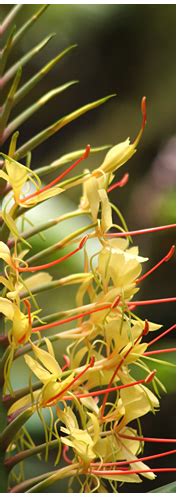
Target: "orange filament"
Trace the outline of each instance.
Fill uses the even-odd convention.
[[[89,310],[89,311],[72,316],[69,317],[62,320],[59,320],[55,322],[43,325],[38,327],[34,327],[32,330],[32,332],[36,332],[51,328],[64,324],[71,322],[71,321],[85,317],[94,313],[108,309],[113,309],[118,305],[119,301],[116,296],[116,298],[115,301],[111,304],[107,304],[101,307]]]
[[[59,399],[63,394],[65,392],[82,376],[86,373],[88,369],[94,366],[95,359],[96,358],[92,357],[89,364],[69,383],[61,392],[50,399],[47,405],[50,403],[54,402],[54,400]]]
[[[102,390],[94,391],[83,394],[79,393],[76,393],[76,397],[79,398],[84,398],[93,397],[106,394],[107,393],[116,391],[127,388],[137,385],[146,383],[150,381],[150,379],[148,380],[148,379],[150,375],[148,375],[148,377],[144,379],[135,381],[128,384],[119,385],[114,387],[107,388]],[[65,395],[64,400],[72,400],[72,397],[70,396],[66,396]],[[155,374],[155,370],[153,373]]]
[[[129,179],[129,174],[127,173],[125,173],[121,180],[120,180],[117,182],[113,184],[108,188],[107,192],[109,193],[115,189],[119,187],[124,187],[127,183]]]
[[[147,228],[139,230],[130,231],[114,233],[105,233],[105,236],[112,237],[116,237],[133,236],[143,234],[149,234],[147,233],[157,232],[169,229],[171,229],[176,227],[176,224],[169,224],[171,225],[158,226],[160,227]]]
[[[126,435],[124,434],[118,433],[118,437],[130,440],[135,440],[144,442],[161,443],[176,443],[176,439],[158,438],[150,437],[146,437],[130,435]]]
[[[127,305],[134,306],[140,306],[149,305],[165,303],[169,303],[176,302],[176,297],[169,297],[171,298],[156,299],[143,301],[139,301],[127,302]]]
[[[169,456],[176,453],[176,449],[172,450],[161,453],[155,454],[149,456],[141,457],[136,459],[130,460],[128,462],[129,465],[134,463],[139,462],[147,461],[153,459]],[[116,466],[123,466],[126,461],[114,461],[106,463],[103,462],[102,465],[103,467]],[[97,463],[91,463],[91,466],[99,466],[99,462],[95,462]]]
[[[173,348],[161,349],[148,352],[146,352],[142,355],[147,356],[159,354],[166,353],[176,352],[176,348],[175,347]]]
[[[171,258],[173,255],[175,251],[175,247],[173,244],[172,246],[165,257],[164,257],[153,267],[143,275],[135,281],[138,283],[145,279],[148,276],[152,273],[165,262],[168,262]]]
[[[176,472],[176,468],[151,468],[153,469],[129,470],[124,470],[118,471],[115,470],[109,471],[93,470],[92,473],[93,474],[97,475],[102,477],[107,475],[111,476],[128,474],[128,475],[135,474],[140,474],[152,472],[156,473],[167,472]]]
[[[148,343],[148,347],[152,345],[162,338],[167,334],[176,328],[176,324],[173,325],[168,329],[162,333],[157,337]]]
[[[23,203],[30,199],[31,199],[37,196],[45,191],[49,189],[59,182],[72,170],[81,162],[87,158],[90,152],[90,145],[87,145],[85,151],[81,157],[68,168],[55,179],[52,181],[47,185],[41,189],[27,196],[23,199],[22,198],[21,203]]]
[[[132,345],[131,346],[120,361],[115,370],[112,376],[108,385],[108,388],[110,388],[119,370],[123,364],[125,360],[134,347],[141,338],[148,333],[149,329],[149,324],[147,320],[145,320],[145,326],[143,330]],[[101,409],[101,418],[103,418],[104,414],[104,412],[108,397],[108,392],[107,392],[103,400],[102,406]]]
[[[83,248],[88,238],[88,235],[85,235],[80,242],[78,247],[74,250],[67,254],[53,261],[42,265],[31,267],[26,267],[20,268],[22,267],[15,268],[20,272],[33,272],[41,270],[47,269],[66,260],[75,254]]]

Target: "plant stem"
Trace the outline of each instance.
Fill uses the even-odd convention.
[[[8,471],[4,463],[5,457],[5,453],[4,449],[3,449],[0,444],[0,493],[5,493],[7,492],[8,484]],[[0,434],[4,430],[7,424],[7,413],[5,404],[3,402],[3,379],[4,381],[3,375],[4,377],[3,372],[2,372],[0,380]],[[1,361],[4,355],[4,348],[2,343],[0,343],[0,361]],[[2,318],[0,321],[1,325],[2,323]]]

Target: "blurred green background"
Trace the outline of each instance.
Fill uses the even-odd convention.
[[[24,70],[23,82],[35,73],[49,60],[69,45],[77,43],[78,47],[66,56],[26,99],[26,104],[30,105],[38,98],[49,90],[69,81],[78,79],[79,83],[53,99],[22,126],[19,143],[24,142],[39,131],[67,113],[87,103],[112,93],[118,94],[105,105],[80,118],[65,128],[33,152],[32,161],[34,167],[48,164],[65,153],[85,147],[88,142],[93,146],[118,143],[129,137],[133,140],[139,130],[141,121],[140,102],[143,95],[147,95],[147,126],[135,156],[117,174],[117,180],[127,171],[130,175],[129,183],[123,189],[115,190],[111,195],[111,199],[121,209],[130,229],[136,229],[175,222],[175,14],[175,5],[135,5],[131,4],[109,5],[51,5],[37,23],[14,50],[11,62],[19,59],[30,48],[37,44],[50,32],[57,34],[41,53],[30,61]],[[145,436],[175,437],[175,374],[173,368],[161,367],[160,376],[167,386],[168,396],[162,396],[160,412],[155,417],[150,413],[142,422]],[[171,297],[175,295],[175,258],[165,265],[141,284],[140,299]],[[139,245],[141,254],[151,259],[146,265],[147,269],[160,260],[166,253],[175,240],[174,230],[134,238],[134,242]],[[36,223],[72,209],[77,203],[82,189],[78,188],[31,211],[31,217]],[[139,308],[139,316],[164,324],[163,331],[175,322],[175,304],[162,305]],[[71,307],[74,303],[75,288],[43,294],[39,300],[41,306],[46,298],[46,314],[56,311],[58,301],[58,310]],[[37,238],[32,240],[34,252],[39,250],[65,236],[72,228],[72,222],[64,223],[46,233],[46,242]],[[123,485],[122,492],[144,492],[174,480],[173,474],[158,475],[155,482],[144,481],[143,485]],[[51,272],[56,278],[71,271],[77,272],[82,269],[81,257],[75,256],[70,266],[66,264]],[[37,10],[38,5],[25,5],[17,16],[17,28],[26,20],[29,15]],[[87,160],[87,167],[97,167],[103,161],[104,153],[102,152]],[[31,422],[32,433],[37,442],[42,440],[42,433],[36,419]],[[21,381],[19,373],[23,367],[19,360],[18,376],[14,369],[13,375],[16,385],[23,386],[26,380],[24,369]],[[27,468],[27,474],[32,474],[32,464],[37,472],[45,470],[44,465],[32,459]],[[160,452],[166,450],[163,445],[155,447],[150,444],[145,448],[145,455],[155,451]],[[170,334],[164,342],[163,348],[174,346],[174,334]],[[10,5],[1,5],[0,10],[1,21],[10,9]],[[73,221],[73,229],[84,225],[82,221]],[[56,485],[51,490],[55,492],[63,489],[63,485]],[[164,460],[160,465],[173,465],[173,457],[168,463]],[[14,115],[24,108],[24,101],[18,107]],[[89,246],[90,252],[95,251],[92,242]],[[57,355],[61,348],[57,344]],[[165,359],[174,361],[173,356]]]

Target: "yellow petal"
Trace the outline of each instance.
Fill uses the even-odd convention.
[[[24,357],[26,363],[31,370],[38,378],[43,383],[44,383],[48,382],[51,378],[51,374],[45,369],[34,359],[29,355],[25,354]]]
[[[10,251],[8,247],[4,242],[0,242],[0,258],[4,260],[8,265],[12,265],[12,261]]]
[[[41,362],[45,368],[57,378],[61,378],[62,372],[62,371],[58,363],[53,355],[52,355],[48,352],[38,347],[32,343],[32,347],[33,351],[36,356]]]
[[[0,297],[0,312],[10,320],[13,320],[15,308],[13,303],[7,299],[2,297]]]

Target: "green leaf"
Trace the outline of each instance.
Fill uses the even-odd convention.
[[[168,484],[163,486],[159,487],[158,488],[151,491],[148,493],[176,493],[176,482],[172,482]]]
[[[9,115],[10,115],[13,104],[13,98],[19,84],[21,77],[22,73],[22,69],[23,68],[19,67],[7,97],[3,108],[2,113],[0,117],[0,135],[2,134],[8,121]],[[3,141],[3,136],[0,140],[1,144]]]
[[[71,45],[61,52],[54,58],[49,62],[36,74],[29,80],[19,89],[15,95],[13,105],[14,106],[20,102],[38,83],[42,78],[48,74],[48,73],[67,53],[77,46],[78,45]]]
[[[84,149],[80,149],[69,153],[62,156],[58,159],[54,161],[50,164],[37,169],[36,170],[36,174],[37,174],[41,177],[45,176],[45,175],[53,172],[60,168],[62,166],[72,161],[72,162],[76,160],[81,157],[84,152]],[[105,146],[95,147],[91,147],[90,152],[90,154],[101,152],[101,151],[109,149],[112,145],[103,145]]]
[[[0,35],[2,36],[5,32],[12,24],[16,16],[20,10],[23,6],[23,4],[19,4],[19,5],[14,6],[4,20],[0,27]]]
[[[110,95],[103,98],[85,105],[60,119],[47,128],[42,131],[32,138],[18,149],[15,154],[14,159],[18,160],[24,157],[27,153],[27,152],[32,150],[38,146],[65,126],[87,112],[96,108],[106,102],[115,95]]]
[[[2,84],[1,88],[14,76],[19,68],[19,67],[23,67],[26,64],[36,55],[43,49],[52,38],[55,34],[53,33],[48,36],[42,41],[27,53],[10,68],[4,75],[2,79],[1,86]]]
[[[34,14],[32,16],[19,30],[16,34],[13,40],[12,47],[14,47],[16,43],[20,41],[20,40],[24,35],[30,28],[39,18],[49,6],[50,5],[44,5]]]
[[[1,448],[5,450],[9,445],[12,441],[18,432],[21,428],[32,415],[34,411],[35,410],[31,407],[30,407],[17,416],[3,431],[1,434],[0,439]]]
[[[79,81],[71,81],[69,82],[64,84],[50,91],[44,95],[31,106],[14,119],[8,126],[5,131],[4,136],[4,141],[18,128],[27,120],[37,111],[51,99],[71,86],[77,83]]]

